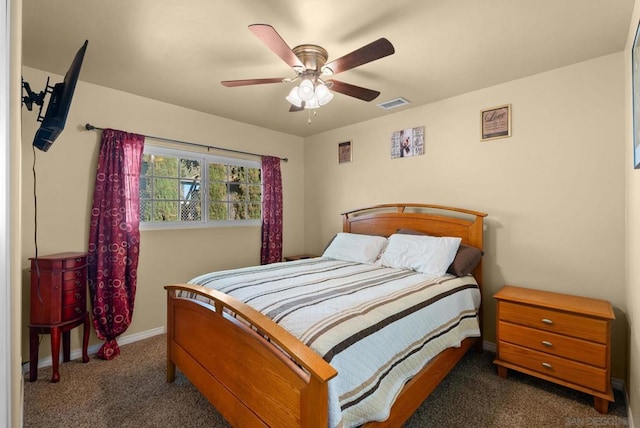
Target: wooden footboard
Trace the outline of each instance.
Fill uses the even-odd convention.
[[[337,374],[334,368],[275,323],[244,303],[217,291],[194,285],[170,285],[165,287],[168,293],[167,381],[173,382],[177,365],[185,375],[232,425],[240,427],[269,426],[326,428],[328,423],[328,405],[327,382]],[[207,304],[177,297],[177,290],[183,290],[203,296],[214,302],[215,308]],[[233,318],[225,309],[238,316]]]
[[[250,307],[218,291],[195,285],[166,285],[168,293],[167,380],[171,383],[175,378],[176,366],[231,424],[238,427],[273,426],[324,428],[328,427],[328,405],[327,382],[338,374],[333,367],[275,323]],[[391,410],[390,416],[386,421],[366,423],[363,428],[401,426],[414,412],[478,339],[469,337],[463,341],[460,347],[447,349],[430,361],[403,389]],[[215,307],[190,299],[175,297],[179,289],[204,296],[215,302]],[[223,308],[241,315],[235,318],[223,312]],[[251,323],[255,328],[250,328],[247,323]]]

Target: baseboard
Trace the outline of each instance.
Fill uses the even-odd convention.
[[[165,326],[117,338],[118,343],[120,346],[146,339],[157,335],[166,333],[166,327]],[[52,365],[53,361],[51,356],[38,360],[38,368],[47,367]],[[70,355],[70,360],[80,359],[82,356],[82,348],[71,350]],[[103,344],[97,344],[88,347],[88,355],[95,355]],[[25,363],[22,367],[23,373],[28,373],[29,369],[29,363]],[[59,360],[62,361],[62,353]]]
[[[484,340],[483,343],[483,350],[488,351],[494,353],[496,353],[497,350],[496,345],[495,343]]]

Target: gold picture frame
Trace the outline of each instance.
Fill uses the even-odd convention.
[[[338,162],[339,164],[351,162],[352,160],[352,141],[346,141],[344,142],[338,143]]]
[[[511,111],[511,103],[499,106],[490,108],[481,111],[481,140],[485,141],[509,137],[511,136],[511,126],[512,122]]]

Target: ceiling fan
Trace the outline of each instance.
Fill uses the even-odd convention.
[[[316,108],[329,102],[334,97],[330,90],[369,102],[376,98],[381,92],[332,79],[324,80],[329,76],[348,70],[384,57],[393,54],[395,50],[392,44],[385,38],[381,38],[346,55],[327,63],[328,53],[324,48],[311,44],[296,45],[292,50],[272,26],[264,24],[249,25],[249,30],[255,35],[269,48],[294,70],[296,76],[292,78],[269,78],[221,81],[222,85],[229,87],[288,82],[301,80],[300,85],[293,88],[286,98],[291,104],[290,112]]]

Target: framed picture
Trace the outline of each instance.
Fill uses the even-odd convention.
[[[405,129],[393,132],[391,136],[391,143],[390,148],[391,158],[411,157],[418,155],[424,155],[424,138],[425,126],[417,127]]]
[[[511,137],[511,104],[509,104],[487,109],[481,111],[481,139],[484,141],[507,137]]]
[[[351,141],[344,142],[338,143],[338,163],[346,163],[352,161],[352,145]]]
[[[632,81],[633,103],[633,137],[634,169],[640,169],[640,25],[639,25],[635,35],[632,51]]]

